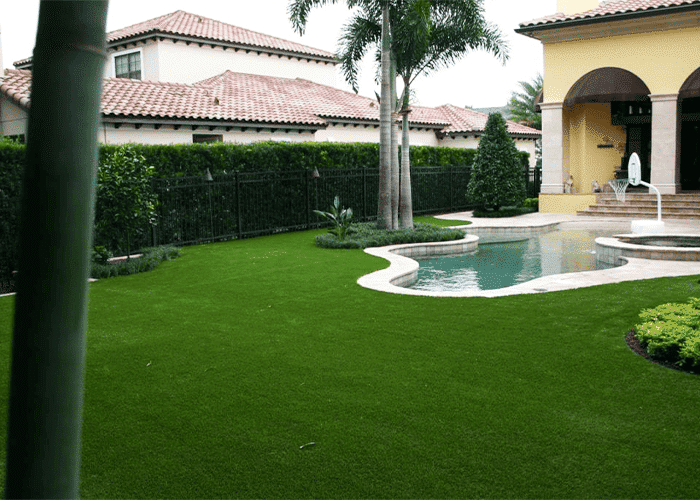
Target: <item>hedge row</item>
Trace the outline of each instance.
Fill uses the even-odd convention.
[[[134,144],[133,148],[144,156],[149,164],[155,168],[156,175],[162,178],[203,175],[208,168],[213,175],[235,171],[244,172],[267,171],[289,171],[318,168],[333,169],[376,168],[379,162],[379,146],[375,144],[295,143],[260,142],[249,144],[215,143],[204,144],[154,145]],[[19,194],[20,177],[25,158],[25,145],[0,140],[0,196],[15,197]],[[442,147],[415,146],[411,148],[411,166],[471,166],[477,150]],[[120,147],[116,145],[100,145],[100,158]],[[528,165],[530,155],[526,152],[519,152],[524,166]]]
[[[21,186],[21,178],[26,157],[25,146],[11,141],[0,140],[0,282],[9,280],[15,263],[18,258],[18,250],[16,241],[19,225],[19,213],[17,209]]]
[[[296,143],[260,142],[249,144],[215,143],[203,144],[161,145],[134,145],[135,149],[144,156],[149,164],[154,166],[157,176],[165,178],[169,177],[202,175],[208,169],[213,174],[220,174],[235,171],[243,172],[268,171],[289,171],[309,169],[334,169],[376,168],[379,163],[379,145],[366,143],[341,144],[331,143]],[[471,166],[477,150],[442,147],[414,146],[411,150],[411,163],[416,166]],[[114,145],[101,145],[102,156],[118,147]]]

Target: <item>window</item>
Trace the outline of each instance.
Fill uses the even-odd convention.
[[[209,134],[193,134],[193,143],[204,143],[219,142],[223,142],[223,135]]]
[[[120,78],[141,79],[141,52],[133,52],[131,53],[114,57],[115,67],[115,77]]]

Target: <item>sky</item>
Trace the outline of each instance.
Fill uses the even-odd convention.
[[[485,16],[489,22],[498,26],[510,45],[510,60],[504,65],[488,53],[472,52],[453,66],[427,75],[419,76],[413,84],[414,104],[426,106],[449,104],[476,108],[505,106],[512,93],[520,89],[519,81],[532,81],[543,69],[543,52],[541,42],[513,32],[521,23],[556,12],[556,0],[484,0]],[[351,12],[343,1],[312,10],[304,36],[299,36],[292,28],[287,12],[288,0],[110,0],[107,24],[108,32],[176,11],[182,10],[258,32],[325,50],[335,52],[342,28],[350,18]],[[3,68],[13,68],[12,63],[31,56],[35,41],[39,4],[39,0],[5,1],[0,12],[0,25]],[[360,74],[359,91],[361,95],[372,97],[379,87],[375,82],[374,53],[365,56]],[[339,73],[337,87],[350,90]]]

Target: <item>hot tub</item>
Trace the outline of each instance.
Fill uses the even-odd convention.
[[[645,259],[680,261],[700,261],[700,236],[684,234],[657,234],[651,235],[625,234],[607,238],[596,238],[596,257],[599,261],[609,264],[615,264],[620,257],[629,257]]]

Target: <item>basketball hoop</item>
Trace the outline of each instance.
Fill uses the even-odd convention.
[[[625,201],[625,192],[629,184],[629,179],[613,179],[608,181],[608,183],[614,190],[617,201],[624,203]]]

